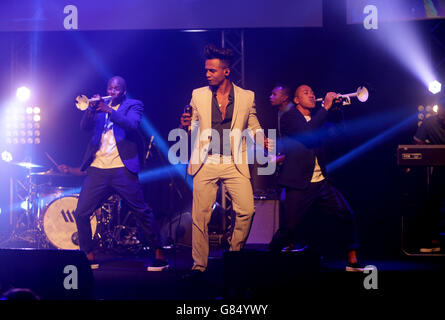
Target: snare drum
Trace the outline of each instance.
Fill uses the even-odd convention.
[[[60,249],[79,249],[77,227],[74,215],[78,200],[78,196],[74,195],[67,196],[63,196],[54,200],[45,208],[42,220],[43,230],[50,243]],[[96,233],[97,223],[96,216],[92,215],[91,221],[92,235]]]

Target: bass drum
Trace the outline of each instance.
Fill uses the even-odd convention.
[[[74,215],[78,200],[78,196],[72,195],[68,196],[64,196],[54,200],[45,209],[43,217],[43,230],[47,238],[51,244],[60,249],[72,249],[74,250],[79,249],[77,227]],[[94,236],[97,226],[96,216],[92,215],[91,221],[92,235]]]

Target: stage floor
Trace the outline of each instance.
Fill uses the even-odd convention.
[[[108,300],[183,300],[266,299],[285,299],[305,294],[328,295],[340,293],[351,296],[391,298],[393,296],[407,295],[412,296],[433,294],[445,286],[443,271],[445,266],[444,256],[401,256],[394,259],[367,259],[361,261],[362,266],[376,266],[375,278],[371,279],[372,273],[353,273],[345,271],[345,261],[340,260],[324,259],[307,254],[296,253],[282,254],[280,258],[267,252],[260,246],[246,246],[245,250],[238,255],[225,257],[225,251],[218,248],[211,248],[207,272],[201,280],[186,278],[193,263],[190,247],[177,247],[165,252],[171,269],[160,272],[148,272],[145,267],[151,261],[151,257],[137,256],[116,257],[111,255],[102,257],[99,269],[93,270],[94,278],[94,287],[92,299]],[[367,289],[365,283],[369,283]]]
[[[133,254],[129,253],[119,254],[102,251],[98,258],[99,268],[92,271],[92,290],[79,298],[83,300],[106,300],[110,301],[123,300],[166,301],[232,301],[284,301],[312,297],[319,299],[329,299],[343,297],[365,299],[388,299],[404,297],[410,298],[432,296],[441,291],[445,285],[445,278],[443,272],[445,265],[445,258],[441,256],[409,256],[402,254],[392,259],[362,259],[361,266],[374,266],[376,269],[367,273],[345,272],[345,261],[338,259],[322,259],[310,252],[271,254],[262,246],[247,245],[242,252],[227,252],[221,248],[211,247],[208,268],[202,279],[191,279],[186,277],[193,263],[191,251],[191,247],[179,246],[164,251],[169,261],[170,269],[160,272],[149,272],[146,268],[153,258],[151,253]],[[25,266],[19,266],[33,275],[34,279],[42,272]],[[58,249],[49,251],[57,254]]]

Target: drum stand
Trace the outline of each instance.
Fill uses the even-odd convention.
[[[30,169],[28,169],[28,173],[25,184],[18,180],[16,182],[21,189],[26,192],[25,198],[18,196],[19,200],[26,202],[26,208],[18,217],[14,224],[12,232],[9,238],[0,244],[0,248],[8,244],[16,242],[22,242],[29,243],[30,247],[37,248],[48,248],[49,244],[40,227],[39,218],[40,209],[39,207],[37,195],[37,186],[32,182]]]
[[[98,242],[100,247],[106,250],[111,250],[120,253],[128,252],[137,253],[142,249],[142,244],[138,239],[136,234],[137,232],[137,228],[131,228],[128,223],[132,213],[131,211],[126,212],[125,217],[121,219],[122,212],[119,198],[116,196],[112,196],[108,201],[104,202],[102,206],[96,211],[96,215],[98,223],[97,231],[95,237]]]

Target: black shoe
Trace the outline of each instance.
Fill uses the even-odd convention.
[[[99,264],[95,257],[95,253],[93,252],[91,252],[86,255],[89,263],[90,264],[90,268],[93,270],[99,269]]]
[[[165,260],[155,259],[151,265],[147,266],[147,271],[162,271],[168,269],[169,267],[168,261]]]
[[[203,271],[195,269],[193,269],[188,273],[183,276],[183,280],[188,281],[198,282],[199,281],[203,281],[205,273]]]
[[[289,244],[291,245],[285,247],[280,251],[283,252],[301,252],[305,251],[308,247],[307,245],[301,244]]]

